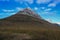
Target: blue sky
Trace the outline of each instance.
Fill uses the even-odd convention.
[[[44,19],[48,21],[53,23],[57,23],[60,24],[60,0],[0,0],[0,19],[3,18],[5,18],[14,14],[23,9],[28,7],[29,8],[30,8],[38,14]]]

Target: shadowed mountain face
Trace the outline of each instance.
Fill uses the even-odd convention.
[[[52,24],[44,20],[37,14],[31,10],[27,8],[25,9],[21,11],[20,11],[14,15],[11,16],[4,19],[1,19],[0,24],[0,26],[22,26],[20,27],[24,26],[28,27],[27,26],[29,27],[31,26],[35,27],[33,26],[40,27],[53,27],[51,28],[56,27],[58,26],[53,24]]]

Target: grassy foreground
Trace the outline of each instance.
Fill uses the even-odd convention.
[[[60,30],[56,29],[49,29],[38,27],[0,27],[0,40],[60,40]]]

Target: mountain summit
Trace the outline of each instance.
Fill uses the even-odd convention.
[[[21,14],[28,15],[33,17],[40,18],[40,16],[32,10],[28,8],[25,9],[20,11],[16,14]]]

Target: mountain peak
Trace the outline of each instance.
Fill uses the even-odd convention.
[[[29,8],[26,8],[22,10],[17,13],[18,14],[22,14],[34,17],[39,18],[41,18],[40,15],[39,15],[33,11],[33,10]]]
[[[23,9],[26,10],[31,10],[33,9],[27,8]]]

